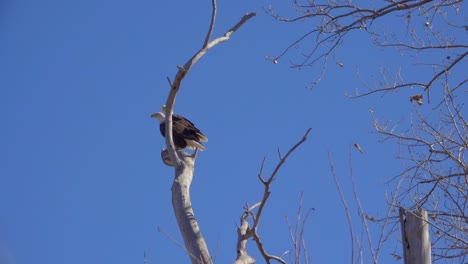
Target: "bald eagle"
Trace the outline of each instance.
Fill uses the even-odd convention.
[[[208,138],[189,120],[179,115],[173,114],[172,117],[172,125],[173,141],[176,149],[178,150],[186,148],[193,149],[205,150],[205,146],[201,142],[207,142]],[[160,131],[163,137],[165,137],[165,112],[165,105],[160,109],[164,112],[158,112],[151,115],[151,117],[155,118],[159,121],[160,125]]]

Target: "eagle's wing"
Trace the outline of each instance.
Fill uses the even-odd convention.
[[[174,125],[175,132],[182,134],[185,138],[198,141],[202,141],[206,142],[208,140],[207,138],[192,122],[185,118],[181,116],[173,114],[173,123],[177,123],[177,125],[172,124]]]

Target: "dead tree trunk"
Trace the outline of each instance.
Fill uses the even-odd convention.
[[[429,237],[429,228],[427,218],[428,216],[427,211],[423,210],[411,212],[405,210],[404,208],[400,207],[400,221],[401,225],[404,261],[405,264],[431,264],[431,245]]]
[[[194,166],[194,157],[185,154],[181,163],[175,167],[175,178],[171,189],[172,193],[172,202],[175,215],[182,235],[185,243],[185,247],[192,263],[197,264],[201,263],[205,264],[212,263],[208,249],[208,248],[202,235],[197,221],[196,221],[192,207],[190,196],[190,186],[193,178]]]
[[[165,113],[165,135],[167,149],[162,151],[161,155],[163,161],[166,165],[174,167],[175,171],[175,178],[171,189],[172,193],[172,203],[175,215],[185,244],[185,248],[191,260],[191,264],[211,264],[212,262],[208,249],[193,212],[190,195],[190,187],[193,177],[195,159],[197,154],[197,149],[193,155],[189,155],[182,150],[176,150],[173,140],[172,127],[172,119],[174,103],[182,81],[194,64],[210,49],[218,44],[229,40],[231,35],[239,29],[243,24],[256,15],[256,13],[248,13],[243,16],[239,22],[226,32],[223,36],[210,41],[214,29],[216,14],[216,0],[212,0],[212,14],[209,29],[202,47],[199,51],[182,66],[178,66],[178,71],[172,83],[168,77],[168,81],[171,88],[166,102]]]

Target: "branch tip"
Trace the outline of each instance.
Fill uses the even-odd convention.
[[[166,78],[168,82],[170,87],[172,87],[172,83],[169,77],[167,76]]]

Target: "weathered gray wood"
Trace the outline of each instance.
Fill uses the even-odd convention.
[[[183,237],[186,249],[192,264],[205,264],[212,263],[207,246],[203,237],[199,226],[194,214],[192,207],[190,195],[190,186],[193,178],[194,166],[194,158],[181,151],[178,151],[178,155],[181,159],[181,163],[176,165],[175,172],[175,178],[171,189],[172,193],[172,202],[174,211],[182,237]]]
[[[212,0],[212,15],[209,29],[202,48],[190,59],[182,66],[178,66],[179,69],[175,77],[173,82],[168,78],[171,88],[167,99],[165,112],[166,116],[165,122],[166,126],[165,136],[167,150],[161,152],[161,156],[164,163],[175,168],[175,179],[171,189],[172,193],[172,202],[174,211],[185,245],[188,254],[191,260],[192,264],[203,264],[212,263],[206,244],[194,215],[190,197],[190,186],[192,181],[194,168],[194,163],[197,151],[192,156],[182,151],[176,151],[173,141],[172,128],[172,118],[174,103],[182,81],[193,65],[205,54],[212,48],[218,44],[229,40],[231,35],[239,29],[243,24],[256,15],[256,13],[246,13],[237,24],[226,32],[222,37],[209,41],[213,32],[216,15],[216,0]]]
[[[423,210],[411,212],[405,210],[404,208],[400,207],[400,218],[404,256],[404,264],[431,264],[431,245],[429,235],[429,227],[427,219],[427,211]]]
[[[238,234],[238,239],[236,248],[237,252],[237,257],[233,264],[253,264],[255,263],[255,259],[250,256],[247,252],[247,248],[246,250],[248,240],[251,236],[248,234],[250,227],[249,222],[248,224],[247,217],[249,216],[247,211],[242,215],[241,219],[241,223],[237,230]]]

